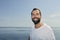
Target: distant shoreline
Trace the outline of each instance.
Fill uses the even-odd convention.
[[[0,27],[1,28],[32,28],[30,27]]]

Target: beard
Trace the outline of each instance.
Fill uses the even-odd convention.
[[[34,17],[36,18],[32,18],[32,20],[34,24],[38,24],[40,22],[40,18]]]

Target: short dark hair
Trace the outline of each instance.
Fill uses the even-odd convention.
[[[31,16],[32,14],[32,13],[34,10],[38,10],[41,16],[41,11],[37,8],[33,8],[33,11],[32,9]]]

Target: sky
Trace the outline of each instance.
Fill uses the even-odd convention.
[[[32,27],[30,26],[34,25],[32,21],[31,20],[31,12],[33,8],[39,8],[41,10],[42,16],[42,22],[47,24],[53,27],[60,27],[60,0],[0,0],[0,27]]]

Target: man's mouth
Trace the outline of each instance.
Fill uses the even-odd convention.
[[[33,20],[37,21],[35,20],[39,20],[36,18],[34,19]]]

